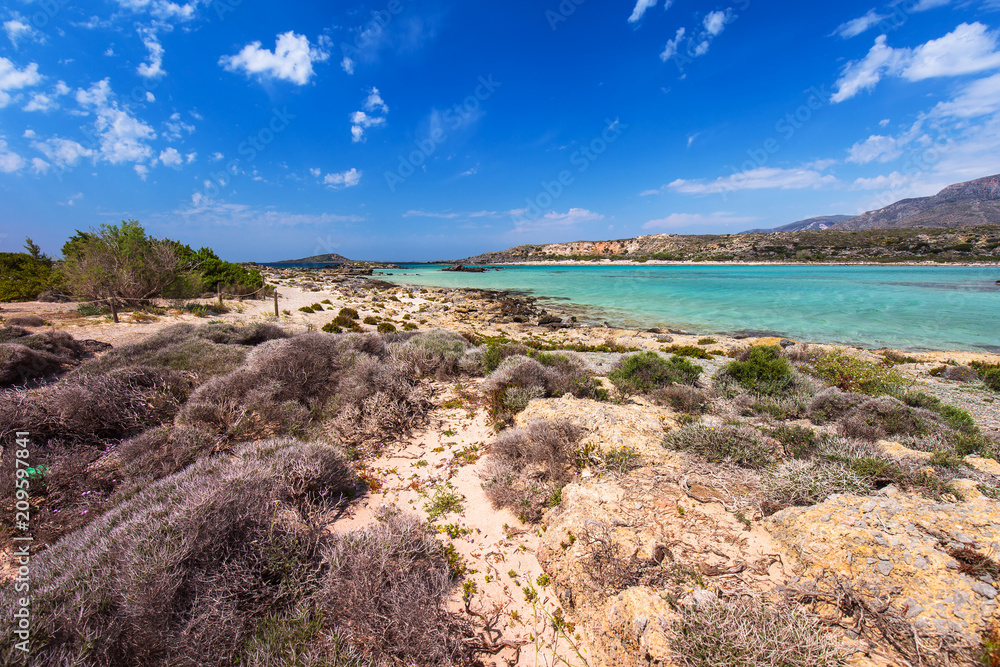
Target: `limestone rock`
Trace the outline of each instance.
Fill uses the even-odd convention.
[[[662,443],[664,431],[678,427],[673,411],[652,405],[634,404],[618,405],[585,399],[579,399],[567,394],[559,399],[534,399],[516,418],[516,426],[524,426],[537,419],[567,419],[586,432],[582,444],[596,444],[600,449],[619,448],[625,446],[633,446],[646,461],[664,463],[678,460],[676,454],[663,448]]]
[[[990,582],[959,572],[959,564],[948,552],[965,546],[986,554],[1000,553],[1000,504],[979,494],[963,502],[945,503],[896,491],[885,497],[834,496],[820,504],[805,508],[790,508],[777,512],[763,524],[795,559],[794,573],[809,581],[834,575],[854,589],[890,596],[892,608],[911,621],[919,633],[930,636],[952,635],[955,639],[973,644],[991,619],[997,619],[996,589]]]

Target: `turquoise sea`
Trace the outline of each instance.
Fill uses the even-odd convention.
[[[985,350],[1000,352],[1000,284],[1000,267],[906,266],[740,266],[728,265],[616,266],[586,265],[562,266],[516,266],[479,274],[442,272],[443,265],[404,265],[403,269],[380,271],[382,279],[423,286],[466,287],[512,291],[564,301],[563,306],[580,306],[581,320],[638,328],[678,329],[694,333],[771,332],[804,341],[906,349]]]

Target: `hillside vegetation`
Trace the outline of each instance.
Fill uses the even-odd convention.
[[[582,241],[541,245],[521,245],[503,251],[486,253],[462,260],[465,264],[483,264],[538,261],[596,261],[601,260],[666,261],[805,262],[866,262],[889,263],[914,262],[959,263],[994,263],[1000,260],[1000,225],[988,225],[977,227],[924,229],[819,230],[731,235],[692,235],[660,234],[608,241]]]

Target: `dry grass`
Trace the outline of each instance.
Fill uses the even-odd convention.
[[[733,426],[706,427],[698,425],[694,425],[669,432],[664,439],[665,448],[693,452],[711,461],[732,463],[747,468],[758,469],[769,465],[773,460],[773,453],[769,447],[762,442],[761,434],[751,427],[745,425]]]
[[[671,646],[676,664],[688,667],[827,667],[846,664],[846,655],[841,651],[832,635],[823,629],[818,618],[799,606],[788,603],[769,605],[757,598],[742,596],[731,600],[716,600],[710,603],[685,605],[679,608],[680,618],[673,624]]]
[[[417,335],[402,343],[396,343],[391,346],[392,357],[419,377],[434,377],[443,380],[458,376],[461,372],[459,364],[469,346],[468,340],[457,334],[441,330],[437,330]]]
[[[938,416],[929,410],[909,407],[897,399],[889,397],[882,397],[867,400],[848,411],[841,419],[838,426],[840,436],[874,441],[888,437],[924,435],[933,431],[941,430],[944,426]]]

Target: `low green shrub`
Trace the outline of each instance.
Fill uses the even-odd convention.
[[[844,391],[860,393],[876,396],[897,391],[904,383],[902,376],[895,370],[878,363],[865,360],[841,347],[820,356],[815,365],[816,373],[826,381]]]
[[[392,333],[396,332],[396,327],[392,323],[388,322],[380,322],[377,326],[377,331],[383,334],[388,333]]]
[[[338,317],[348,318],[352,320],[356,320],[360,317],[356,309],[344,307],[338,312]]]
[[[378,318],[374,316],[369,315],[363,319],[363,323],[369,325],[378,325]]]
[[[775,346],[753,346],[736,360],[728,363],[721,375],[730,378],[746,390],[767,395],[776,395],[789,392],[795,384],[791,365],[781,354],[781,347]]]
[[[622,360],[609,375],[609,379],[622,395],[637,393],[649,393],[657,389],[674,384],[694,385],[702,371],[700,367],[675,354],[669,361],[652,351],[629,356]]]
[[[712,354],[698,347],[690,345],[672,345],[661,349],[665,352],[682,357],[691,357],[709,360],[713,358]]]
[[[796,458],[802,458],[810,455],[816,450],[817,440],[817,433],[812,429],[807,427],[796,425],[784,425],[771,432],[771,435],[784,445],[787,452]]]

